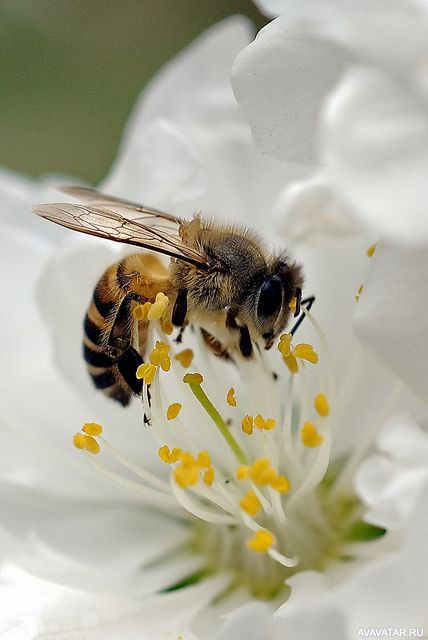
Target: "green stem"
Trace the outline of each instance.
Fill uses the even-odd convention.
[[[208,414],[215,424],[231,449],[240,464],[247,464],[247,459],[243,451],[231,433],[228,427],[220,415],[203,390],[200,384],[191,382],[190,381],[189,385],[192,392]]]

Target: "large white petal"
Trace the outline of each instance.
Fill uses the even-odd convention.
[[[2,607],[0,613],[0,634],[9,640],[33,640],[44,637],[51,637],[57,640],[123,640],[162,640],[181,636],[190,640],[196,640],[190,628],[193,619],[226,585],[223,577],[208,579],[200,584],[173,592],[144,598],[116,597],[56,585],[34,577],[13,565],[9,565],[3,570],[0,585]]]
[[[415,250],[395,247],[388,244],[379,244],[372,259],[372,265],[367,282],[356,309],[355,320],[356,333],[362,344],[373,353],[414,391],[427,401],[428,397],[428,369],[427,365],[428,351],[426,335],[428,335],[428,304],[426,294],[426,275],[428,271],[428,249]]]
[[[259,32],[255,40],[238,56],[233,69],[232,83],[236,97],[250,124],[255,141],[261,151],[280,159],[311,163],[316,159],[317,129],[319,121],[320,105],[335,85],[349,61],[349,57],[342,47],[310,31],[306,32],[298,26],[288,23],[284,18],[278,18]]]
[[[383,235],[406,241],[426,242],[428,235],[428,211],[426,203],[428,196],[426,176],[428,168],[428,120],[425,101],[411,88],[379,72],[366,69],[356,69],[348,74],[327,105],[323,137],[325,150],[323,155],[327,168],[328,176],[341,194],[348,200],[362,220]]]
[[[18,546],[14,561],[31,573],[60,584],[115,594],[141,595],[170,587],[200,569],[204,560],[195,554],[184,553],[185,545],[189,543],[190,529],[172,517],[162,515],[154,510],[145,509],[138,503],[113,501],[109,504],[91,501],[78,501],[67,498],[57,498],[29,489],[17,488],[9,484],[0,483],[0,492],[2,507],[1,524],[5,531],[16,539]]]

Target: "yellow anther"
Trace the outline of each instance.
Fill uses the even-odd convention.
[[[259,529],[252,537],[247,540],[247,547],[252,550],[260,553],[264,553],[268,551],[271,546],[275,543],[275,538],[273,534],[269,531],[265,529]]]
[[[194,456],[189,452],[182,452],[180,458],[182,462],[183,465],[187,467],[195,466],[196,468],[196,460]]]
[[[246,415],[242,420],[242,431],[248,435],[252,435],[253,431],[253,417],[249,415]]]
[[[284,476],[279,475],[270,483],[272,487],[272,488],[281,493],[283,493],[288,492],[290,488],[290,484],[288,479]]]
[[[80,433],[76,433],[73,437],[73,443],[76,448],[81,449],[85,449],[85,438],[84,434]]]
[[[203,376],[199,373],[195,372],[197,373],[189,373],[185,374],[183,378],[183,382],[188,383],[198,384],[200,385],[203,381]]]
[[[74,446],[80,449],[84,449],[92,454],[98,454],[100,451],[100,447],[98,442],[91,435],[87,435],[82,433],[76,433],[73,438],[73,442]]]
[[[187,348],[178,353],[174,356],[177,361],[184,367],[182,368],[188,368],[190,365],[193,359],[194,355],[192,349],[188,348]]]
[[[231,406],[236,406],[237,404],[236,398],[234,396],[235,392],[234,388],[230,388],[227,393],[227,403]]]
[[[139,366],[136,372],[136,378],[144,380],[147,385],[152,383],[156,373],[156,366],[151,363],[144,363]]]
[[[84,435],[85,441],[85,447],[84,447],[89,453],[94,454],[98,454],[100,451],[100,447],[99,443],[95,440],[95,438],[89,435]]]
[[[293,355],[297,358],[303,359],[315,364],[318,362],[318,355],[313,348],[311,344],[302,343],[295,346],[293,350]]]
[[[150,360],[151,364],[155,366],[159,366],[165,371],[169,371],[171,366],[171,361],[168,353],[163,350],[159,349],[154,349],[150,355]]]
[[[268,458],[260,458],[255,461],[249,470],[249,476],[256,484],[263,485],[271,484],[275,480],[277,476],[275,469],[271,466]]]
[[[353,297],[355,297],[356,302],[358,302],[363,291],[365,285],[361,284],[358,289],[357,294]]]
[[[88,435],[93,436],[97,436],[101,434],[103,429],[102,430],[102,426],[96,423],[85,423],[82,428],[82,431]]]
[[[148,313],[151,307],[152,307],[152,303],[148,302],[143,303],[145,304],[140,304],[135,307],[133,311],[133,315],[134,319],[138,321],[147,320]]]
[[[169,299],[163,292],[159,292],[156,296],[155,302],[153,303],[148,312],[147,317],[148,321],[158,320],[162,317],[168,307],[169,303]]]
[[[255,425],[258,429],[269,430],[270,430],[274,428],[276,424],[275,420],[270,418],[264,419],[261,415],[257,415],[254,419],[254,427]]]
[[[292,354],[291,354],[287,356],[283,356],[283,359],[289,370],[291,374],[297,374],[299,370],[297,361],[296,357]]]
[[[171,320],[168,318],[162,317],[160,320],[160,325],[163,332],[167,335],[171,335],[173,332],[174,327],[173,326]]]
[[[168,464],[172,464],[178,461],[182,453],[181,449],[174,447],[171,451],[167,445],[162,445],[158,450],[158,455],[164,462]]]
[[[314,405],[316,410],[320,416],[325,417],[329,415],[330,410],[328,400],[326,395],[322,393],[318,393],[314,400]]]
[[[297,298],[295,297],[293,297],[290,302],[289,305],[290,310],[294,313],[296,312],[297,306]]]
[[[303,426],[300,431],[300,437],[303,444],[307,446],[312,448],[320,446],[323,443],[324,439],[322,435],[320,435],[316,427],[313,423],[309,422],[305,422]]]
[[[196,461],[198,468],[207,468],[211,466],[211,460],[209,455],[207,451],[201,451],[198,455]]]
[[[172,420],[179,416],[182,406],[180,403],[174,403],[168,406],[166,417],[167,416],[167,420]]]
[[[377,243],[375,243],[368,247],[366,254],[368,257],[372,257],[376,249],[377,245]]]
[[[239,465],[236,471],[236,472],[235,476],[238,481],[242,480],[248,477],[250,468],[248,465]]]
[[[204,483],[210,486],[213,484],[215,473],[213,468],[211,467],[204,473],[203,478]]]
[[[182,466],[174,469],[174,478],[176,482],[180,487],[185,488],[192,485],[196,484],[199,478],[199,472],[196,466]]]
[[[282,334],[280,337],[280,341],[278,344],[278,349],[281,353],[284,358],[288,357],[290,355],[291,351],[291,347],[292,335],[290,334]]]
[[[261,504],[256,494],[252,491],[248,491],[245,496],[241,499],[239,503],[241,508],[247,513],[252,516],[255,516],[258,512],[260,510]]]
[[[155,349],[158,350],[162,352],[169,353],[170,349],[170,345],[162,341],[157,340],[155,344]]]

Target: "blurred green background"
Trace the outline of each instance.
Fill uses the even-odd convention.
[[[226,16],[238,13],[248,15],[258,29],[265,21],[250,0],[0,0],[0,66],[1,88],[0,111],[0,164],[35,176],[49,171],[73,174],[96,184],[106,173],[114,157],[124,124],[140,91],[161,65],[210,25]]]

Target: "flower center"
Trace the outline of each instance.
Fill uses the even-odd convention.
[[[158,455],[167,468],[167,479],[155,476],[123,456],[102,437],[100,424],[86,424],[74,438],[74,445],[86,451],[93,465],[111,479],[141,494],[146,501],[174,517],[187,518],[192,524],[191,548],[206,557],[206,573],[227,569],[231,574],[231,585],[246,585],[256,597],[270,598],[287,589],[285,581],[296,572],[310,569],[324,570],[330,563],[349,560],[348,546],[352,541],[375,538],[385,531],[361,522],[362,506],[355,497],[345,497],[334,489],[336,476],[330,463],[332,421],[334,417],[334,387],[327,342],[316,320],[308,310],[302,308],[318,337],[320,356],[309,343],[293,344],[292,334],[282,334],[278,346],[282,367],[282,375],[274,376],[262,351],[257,350],[253,361],[222,364],[209,354],[195,333],[195,347],[177,351],[169,339],[172,329],[164,315],[169,304],[163,299],[136,309],[135,319],[148,321],[158,337],[147,361],[138,368],[137,377],[144,380],[143,395],[146,421],[159,446]],[[135,476],[136,480],[117,474],[92,456],[100,451],[100,443]],[[194,372],[185,372],[191,366]]]

